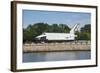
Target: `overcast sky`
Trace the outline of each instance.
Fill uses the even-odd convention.
[[[91,24],[91,14],[89,13],[75,12],[63,12],[49,11],[43,11],[29,10],[23,10],[23,15],[22,13],[23,17],[22,15],[23,19],[22,17],[23,21],[23,28],[25,28],[30,24],[32,24],[42,22],[47,23],[51,25],[55,23],[60,24],[67,24],[70,28],[73,27],[76,23],[80,23],[80,27],[84,26],[84,24]]]

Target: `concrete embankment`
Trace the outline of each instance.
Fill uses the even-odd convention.
[[[80,42],[82,43],[78,42],[74,42],[68,43],[70,42],[66,43],[42,43],[34,44],[36,43],[28,44],[24,44],[23,47],[23,52],[41,52],[39,51],[43,52],[56,51],[86,51],[91,49],[91,45],[90,42]]]

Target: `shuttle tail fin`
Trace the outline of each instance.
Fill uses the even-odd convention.
[[[74,31],[79,31],[79,24],[75,24],[74,26],[70,31],[70,33],[74,34],[76,32]]]

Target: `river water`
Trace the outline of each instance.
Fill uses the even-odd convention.
[[[58,61],[71,60],[80,60],[91,59],[91,52],[89,51],[67,51],[65,52],[44,52],[30,53],[23,53],[23,62],[39,62],[52,61]]]

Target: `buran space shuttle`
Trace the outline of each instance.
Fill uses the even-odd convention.
[[[75,24],[72,29],[71,29],[69,33],[50,33],[46,32],[36,37],[37,40],[44,41],[74,41],[76,39],[74,38],[78,36],[74,34],[76,33],[74,32],[79,31],[79,24]]]

